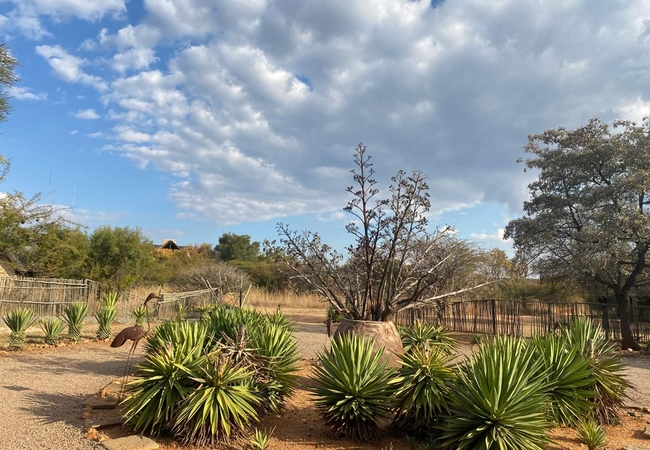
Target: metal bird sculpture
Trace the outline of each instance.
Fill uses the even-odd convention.
[[[127,357],[126,365],[120,395],[122,397],[128,375],[130,365],[132,361],[133,355],[140,340],[147,336],[151,328],[149,314],[148,302],[154,299],[161,299],[161,297],[151,292],[144,301],[144,305],[146,309],[146,313],[147,329],[145,330],[142,326],[138,325],[131,326],[124,329],[117,335],[111,343],[110,346],[114,348],[121,347],[128,340],[134,341],[133,343]]]

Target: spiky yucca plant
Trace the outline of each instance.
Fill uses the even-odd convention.
[[[412,326],[402,326],[398,328],[401,338],[405,353],[415,347],[419,347],[423,349],[427,348],[436,347],[450,355],[458,344],[449,334],[447,329],[443,326],[416,321]]]
[[[140,305],[136,307],[132,309],[131,308],[130,314],[134,319],[135,320],[135,324],[139,326],[143,326],[146,320],[147,312],[146,306],[142,305]]]
[[[81,302],[75,302],[65,305],[63,319],[66,323],[68,327],[68,338],[74,342],[79,342],[81,338],[81,333],[84,321],[89,312],[88,304]]]
[[[606,435],[602,427],[597,423],[592,420],[587,420],[579,423],[576,430],[580,438],[587,446],[589,450],[599,450],[604,448],[607,446]]]
[[[399,369],[399,376],[394,382],[399,387],[395,393],[396,405],[396,413],[392,424],[399,430],[411,434],[425,435],[431,433],[434,425],[438,424],[440,415],[447,413],[448,407],[447,397],[452,386],[456,379],[456,375],[451,365],[451,357],[436,348],[428,351],[416,346],[411,348],[409,352],[400,355],[401,365]]]
[[[372,440],[378,432],[378,420],[390,417],[394,404],[393,395],[395,370],[387,368],[388,358],[383,358],[383,346],[375,350],[373,340],[352,334],[345,334],[332,341],[331,347],[318,356],[318,363],[313,367],[316,385],[313,391],[316,397],[315,402],[321,416],[338,437],[349,437],[359,440]]]
[[[178,335],[173,343],[162,344],[145,351],[145,361],[137,366],[136,373],[137,378],[127,385],[127,397],[123,414],[125,421],[131,425],[136,432],[158,435],[171,430],[174,424],[173,420],[180,402],[195,388],[196,384],[191,378],[195,370],[204,363],[203,342],[191,343],[187,341],[183,344],[178,343],[183,339]]]
[[[594,400],[596,407],[593,418],[600,424],[616,424],[620,419],[621,411],[627,396],[627,389],[631,386],[624,376],[626,366],[616,352],[616,345],[606,339],[605,334],[601,327],[588,318],[580,317],[570,321],[567,327],[561,329],[561,334],[565,340],[567,349],[576,348],[579,354],[589,359],[594,375],[597,394]]]
[[[255,353],[262,357],[261,364],[256,367],[256,376],[263,401],[263,406],[272,412],[278,413],[283,405],[284,401],[293,391],[297,383],[297,378],[295,374],[298,368],[299,355],[297,344],[293,336],[292,330],[287,323],[278,320],[264,325],[254,332],[250,345],[255,349]]]
[[[271,438],[275,430],[275,426],[269,430],[261,430],[257,428],[254,431],[254,433],[249,442],[249,448],[256,450],[267,450],[269,446]]]
[[[549,396],[550,404],[549,413],[553,422],[559,424],[569,426],[576,425],[582,421],[584,417],[590,416],[595,406],[593,399],[597,396],[594,372],[589,359],[579,353],[578,348],[567,346],[565,340],[553,333],[542,336],[535,336],[532,341],[536,356],[542,363],[540,370],[540,375],[544,381],[544,392]]]
[[[450,392],[449,414],[445,418],[442,438],[442,446],[462,450],[543,450],[547,441],[546,432],[549,425],[546,419],[547,399],[543,392],[543,382],[537,375],[540,371],[540,361],[535,358],[534,349],[524,340],[511,337],[496,337],[491,341],[483,344],[478,352],[474,352],[470,360],[465,363],[453,388]]]
[[[45,343],[52,346],[57,345],[60,339],[61,334],[65,331],[65,324],[62,320],[57,317],[52,317],[47,319],[43,319],[40,321],[40,325],[45,334]]]
[[[177,321],[181,321],[185,320],[188,314],[188,307],[186,304],[178,302],[175,306],[176,315],[176,319]]]
[[[36,322],[37,318],[31,308],[25,307],[19,307],[10,311],[8,315],[3,317],[4,322],[10,330],[10,348],[15,349],[19,349],[24,345],[26,337],[26,330]]]
[[[116,292],[108,292],[110,293],[105,293],[100,304],[100,309],[93,314],[98,323],[98,329],[96,333],[96,337],[102,340],[110,338],[112,334],[111,331],[112,324],[116,317],[117,313],[117,304],[119,301],[119,294]]]
[[[222,357],[218,351],[205,356],[205,364],[194,366],[190,379],[197,384],[180,403],[173,420],[173,432],[185,443],[199,446],[214,445],[218,442],[240,435],[259,419],[255,406],[261,401],[251,380],[254,374],[246,367],[235,364],[227,357]]]

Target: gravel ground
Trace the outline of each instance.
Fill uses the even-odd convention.
[[[14,450],[67,449],[71,450],[100,449],[104,447],[87,439],[82,428],[83,400],[96,393],[112,381],[122,376],[129,344],[117,349],[110,348],[108,342],[89,342],[83,344],[52,349],[32,349],[19,352],[0,352],[0,450]],[[629,406],[650,407],[650,358],[624,355],[629,368],[626,374],[636,387],[630,394]],[[307,315],[294,315],[299,330],[297,336],[300,349],[304,357],[314,358],[327,342],[324,324]]]

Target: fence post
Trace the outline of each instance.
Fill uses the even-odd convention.
[[[609,317],[607,304],[603,304],[603,314],[602,316],[603,326],[605,333],[606,339],[609,340],[610,338],[610,334]]]
[[[493,334],[497,335],[497,326],[496,305],[496,299],[491,299],[491,304],[492,324]]]

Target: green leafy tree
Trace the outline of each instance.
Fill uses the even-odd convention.
[[[219,244],[215,246],[215,250],[222,261],[241,260],[251,260],[257,258],[260,252],[260,242],[251,242],[251,239],[249,235],[239,235],[232,233],[224,233],[219,239]]]
[[[48,259],[63,259],[73,263],[72,270],[84,259],[72,261],[75,257],[68,254],[71,247],[77,243],[83,247],[82,242],[77,242],[73,239],[65,244],[59,254],[57,243],[63,245],[63,235],[67,232],[73,233],[79,226],[65,218],[64,209],[42,202],[42,197],[40,193],[28,198],[19,192],[5,194],[0,200],[0,254],[12,255],[17,268],[26,269],[39,275],[46,276],[51,275],[64,266],[49,267]]]
[[[597,119],[591,119],[587,125],[571,131],[561,128],[548,130],[541,134],[531,135],[525,150],[533,156],[525,161],[527,168],[539,171],[539,178],[529,185],[530,199],[524,203],[525,216],[510,222],[506,229],[506,237],[512,238],[519,254],[529,261],[542,278],[563,278],[577,280],[587,286],[595,284],[607,289],[613,295],[619,307],[623,348],[639,349],[631,329],[630,318],[630,300],[636,289],[650,284],[647,253],[650,247],[650,123],[647,119],[640,125],[627,121],[614,121],[615,131]]]
[[[178,250],[164,249],[156,249],[154,256],[154,264],[142,275],[144,281],[156,284],[166,284],[172,282],[186,272],[200,266],[209,265],[215,263],[217,259],[216,254],[211,244],[204,243],[199,245],[195,245],[185,246]]]
[[[42,228],[41,233],[36,236],[36,243],[26,255],[27,266],[39,277],[45,277],[78,279],[86,277],[86,261],[88,257],[89,239],[84,229],[80,226],[69,223],[53,222]]]
[[[113,290],[121,290],[139,281],[144,273],[153,265],[155,248],[152,242],[144,236],[139,228],[101,226],[95,229],[91,235],[89,241],[88,271],[91,278],[97,281],[104,282]]]

